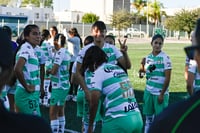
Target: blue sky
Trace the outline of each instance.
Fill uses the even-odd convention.
[[[191,7],[195,7],[199,6],[200,8],[200,0],[159,0],[162,4],[163,2],[164,7],[169,8],[182,8]],[[55,8],[55,11],[62,11],[66,9],[69,9],[69,4],[70,0],[53,0],[55,6],[54,10]],[[89,8],[87,5],[84,7]],[[150,0],[152,1],[154,0]]]

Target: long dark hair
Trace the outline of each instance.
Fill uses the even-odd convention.
[[[33,29],[38,28],[38,29],[40,28],[36,25],[34,24],[31,24],[27,25],[21,33],[19,37],[17,38],[16,42],[18,43],[18,47],[16,51],[16,54],[18,52],[22,45],[22,43],[23,45],[26,41],[25,37],[28,36],[29,36],[29,35],[32,30]]]
[[[63,34],[59,33],[55,35],[57,36],[54,37],[54,41],[58,41],[58,44],[62,46],[60,47],[64,47],[66,43],[66,38]]]
[[[78,32],[77,28],[74,27],[70,29],[69,34],[70,32],[70,31],[74,33],[74,36],[77,36],[80,40],[80,45],[81,49],[83,46],[83,42],[81,37],[79,33]]]
[[[41,34],[41,38],[40,45],[41,46],[44,40],[49,39],[47,38],[51,35],[50,34],[49,30],[45,29],[43,29]]]
[[[102,49],[97,46],[91,46],[86,52],[85,56],[84,56],[82,65],[81,70],[82,75],[84,76],[84,73],[86,69],[88,69],[93,72],[94,72],[96,68],[97,68],[105,62],[109,61],[108,60],[108,58],[106,54]]]
[[[1,35],[0,42],[0,50],[1,48],[0,53],[0,66],[7,69],[7,68],[11,68],[9,67],[13,66],[13,60],[14,56],[12,50],[11,41],[9,36],[6,31],[2,28],[0,28],[0,37]]]
[[[10,39],[12,40],[12,31],[10,27],[5,25],[5,26],[2,27],[3,30],[7,32]]]
[[[84,46],[85,46],[93,42],[94,40],[93,36],[90,35],[88,36],[84,39]]]
[[[56,26],[51,26],[51,27],[56,33],[57,34],[58,34],[58,30]]]
[[[13,71],[14,67],[14,55],[11,44],[11,39],[7,33],[8,32],[4,30],[6,29],[0,28],[0,37],[1,35],[0,42],[0,67],[2,72],[6,70],[10,70],[10,75],[9,79],[4,79],[8,81],[5,83],[11,86],[14,85],[15,81],[16,83],[16,78]],[[1,71],[0,73],[1,75]],[[2,82],[1,80],[0,82]],[[0,89],[1,91],[1,87]]]

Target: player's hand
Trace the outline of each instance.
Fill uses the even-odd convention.
[[[124,42],[121,42],[121,41],[119,38],[118,41],[120,45],[120,48],[121,52],[127,52],[128,48],[126,44],[127,38],[124,38],[124,40],[121,40]]]
[[[160,94],[158,97],[158,103],[161,104],[162,104],[164,99],[164,95]]]
[[[46,74],[48,77],[51,73],[51,69],[47,69],[49,70],[46,70]]]
[[[139,71],[139,78],[143,78],[145,74],[145,71],[141,69]]]

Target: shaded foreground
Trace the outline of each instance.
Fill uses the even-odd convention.
[[[77,106],[76,107],[76,102],[72,101],[68,101],[66,102],[65,111],[66,121],[66,125],[65,129],[67,130],[66,133],[70,133],[72,131],[77,132],[81,132],[81,124],[82,119],[81,118],[76,116]],[[185,92],[170,92],[169,104],[180,101],[181,100],[187,98],[188,94]],[[139,105],[139,107],[142,113],[142,106],[143,102],[142,101],[143,95],[143,91],[137,90],[135,90],[135,95]],[[43,117],[49,122],[49,109],[45,107],[41,107],[41,112]],[[96,133],[100,133],[101,131],[101,122],[98,122],[97,125],[95,132]],[[144,117],[143,118],[144,120]]]

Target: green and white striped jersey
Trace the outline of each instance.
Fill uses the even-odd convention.
[[[44,53],[40,47],[38,46],[37,45],[34,49],[38,58],[39,64],[42,65],[40,64],[45,64],[45,63],[47,59],[44,54]]]
[[[35,91],[39,91],[40,90],[39,67],[39,61],[35,51],[33,47],[27,42],[25,42],[21,47],[17,53],[16,57],[16,61],[20,58],[24,58],[26,61],[24,66],[23,67],[23,72],[25,80],[28,85],[34,85],[35,87]],[[18,80],[17,82],[17,86],[21,87],[19,88],[24,88]]]
[[[121,52],[113,45],[106,43],[104,43],[104,45],[102,49],[106,54],[108,57],[108,62],[112,64],[116,64],[117,63],[117,59],[121,57],[122,56],[123,56]],[[82,63],[83,61],[83,57],[84,57],[86,52],[90,47],[96,45],[93,43],[90,44],[85,46],[79,53],[77,57],[77,62]]]
[[[53,48],[50,43],[49,41],[44,40],[40,47],[44,53],[45,59],[46,57],[45,66],[45,70],[51,69],[52,67],[53,52]],[[45,74],[45,78],[51,78],[49,76]]]
[[[194,74],[195,78],[193,84],[193,88],[195,92],[199,90],[200,90],[200,74],[198,70],[197,64],[195,60],[190,60],[189,67],[188,68],[188,72],[190,72]]]
[[[165,79],[165,70],[167,70],[172,69],[172,65],[171,62],[170,57],[165,54],[165,53],[161,51],[158,55],[154,56],[152,53],[147,56],[146,59],[145,63],[146,77],[146,90],[147,90],[152,94],[156,95],[160,95],[160,90],[161,92]],[[169,90],[167,89],[168,90],[164,93],[167,94],[168,94]]]
[[[51,77],[52,85],[52,89],[69,89],[70,85],[69,80],[69,71],[71,58],[70,54],[67,50],[66,48],[60,48],[59,51],[57,51],[53,60],[53,64],[55,64],[59,65],[59,68],[57,73],[55,74],[57,75],[52,75]]]
[[[41,45],[42,46],[40,46],[46,57],[49,57],[46,59],[52,59],[53,55],[53,53],[52,49],[53,49],[50,43],[51,42],[49,42],[45,40],[44,40]]]
[[[103,107],[102,105],[103,115],[103,120],[105,121],[109,121],[110,119],[125,116],[132,115],[137,112],[138,113],[139,111],[137,102],[135,97],[133,88],[127,75],[119,66],[108,63],[103,63],[105,64],[101,65],[98,69],[93,72],[87,71],[85,73],[85,79],[87,86],[90,90],[90,91],[95,90],[100,91],[101,93],[102,101]]]

